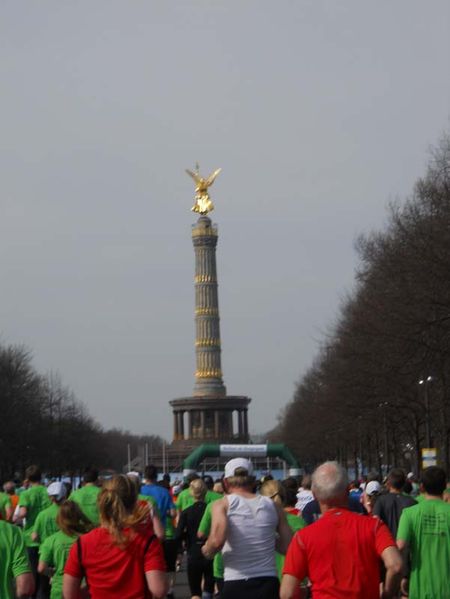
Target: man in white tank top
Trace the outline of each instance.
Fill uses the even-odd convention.
[[[212,506],[212,523],[210,535],[202,550],[205,557],[212,558],[218,551],[222,550],[224,565],[224,584],[223,599],[278,599],[279,588],[275,560],[275,549],[283,554],[287,551],[292,535],[283,510],[267,497],[256,495],[254,491],[255,481],[251,462],[244,458],[234,458],[225,465],[224,486],[227,496],[214,502]]]

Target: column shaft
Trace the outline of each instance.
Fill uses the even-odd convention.
[[[178,423],[178,412],[173,411],[174,423],[174,440],[178,440],[179,436]]]
[[[214,435],[215,439],[219,439],[220,434],[219,429],[219,412],[217,409],[214,413]]]
[[[200,438],[205,438],[205,412],[206,411],[202,410],[200,412]]]

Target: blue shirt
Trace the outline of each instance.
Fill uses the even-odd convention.
[[[141,491],[140,491],[142,495],[152,496],[156,501],[159,510],[162,523],[165,528],[168,511],[174,507],[169,491],[165,488],[156,484],[146,484],[141,486]]]

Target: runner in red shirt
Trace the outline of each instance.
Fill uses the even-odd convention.
[[[314,599],[361,599],[379,599],[380,567],[380,557],[387,570],[385,589],[381,597],[386,598],[394,597],[398,587],[402,565],[401,557],[395,546],[395,542],[386,526],[379,519],[350,512],[347,507],[347,495],[348,483],[346,471],[336,462],[326,462],[317,469],[313,476],[313,492],[320,504],[323,517],[311,525],[297,532],[287,552],[280,595],[280,599],[289,599],[293,597],[300,581],[306,577],[310,579]]]
[[[137,502],[137,493],[135,485],[125,475],[117,475],[105,484],[99,498],[99,505],[101,526],[80,538],[79,542],[72,546],[64,572],[63,594],[65,599],[77,599],[82,578],[86,579],[91,599],[160,599],[166,596],[167,588],[166,568],[161,544],[154,534],[149,513],[148,505],[143,505]]]

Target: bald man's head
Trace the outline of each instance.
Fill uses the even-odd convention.
[[[312,491],[317,500],[322,503],[337,504],[346,499],[348,491],[348,478],[346,470],[339,464],[333,461],[322,463],[314,472],[312,478]]]

